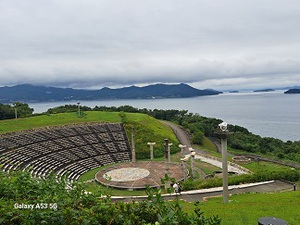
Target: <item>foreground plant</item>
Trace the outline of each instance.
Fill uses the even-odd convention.
[[[123,202],[112,203],[109,197],[101,198],[97,198],[94,194],[85,192],[85,184],[76,182],[69,184],[66,179],[57,180],[56,176],[52,175],[47,179],[40,179],[32,178],[29,173],[23,172],[13,172],[9,174],[0,171],[0,178],[1,182],[0,189],[0,224],[75,224],[106,224],[117,225],[125,224],[129,225],[150,224],[162,225],[167,224],[187,224],[210,225],[216,225],[220,224],[221,219],[217,216],[205,218],[197,203],[193,214],[187,214],[183,209],[178,199],[170,202],[165,202],[161,194],[161,190],[147,188],[148,200],[130,203],[121,203]]]

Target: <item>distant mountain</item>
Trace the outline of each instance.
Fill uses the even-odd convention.
[[[300,88],[298,89],[289,89],[289,90],[284,92],[284,94],[300,94]]]
[[[0,87],[0,103],[6,103],[19,101],[22,102],[36,102],[57,101],[80,100],[89,100],[112,99],[140,99],[163,98],[183,98],[208,95],[216,95],[222,93],[218,91],[209,89],[201,90],[192,87],[186,84],[167,85],[165,84],[157,84],[141,87],[133,86],[115,89],[105,87],[99,90],[81,90],[69,88],[61,88],[41,86],[35,86],[26,84],[9,87]]]
[[[271,92],[276,90],[272,89],[268,88],[269,89],[263,89],[255,90],[252,92]]]
[[[285,87],[284,89],[288,90],[291,89],[300,89],[300,86],[292,86],[290,87]]]

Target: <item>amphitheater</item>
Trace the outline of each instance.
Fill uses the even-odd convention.
[[[85,124],[70,125],[55,127],[50,127],[34,130],[24,131],[2,135],[0,137],[0,161],[1,169],[7,172],[17,169],[30,172],[33,176],[40,177],[47,177],[51,172],[61,176],[65,175],[70,180],[76,181],[84,173],[94,168],[114,163],[130,161],[131,157],[130,146],[123,125],[119,123],[91,123]]]
[[[157,187],[161,185],[161,179],[165,174],[165,162],[131,162],[132,155],[131,150],[125,130],[121,123],[90,123],[88,124],[79,124],[51,127],[6,134],[0,136],[0,161],[1,169],[6,172],[16,170],[29,171],[33,177],[45,178],[52,173],[56,174],[58,178],[64,176],[71,181],[77,181],[81,175],[92,169],[111,164],[108,168],[100,170],[95,177],[98,182],[106,186],[129,189],[138,189],[145,188],[147,184],[153,187]],[[183,179],[184,175],[181,166],[177,164],[170,164],[169,172],[177,180]],[[121,173],[122,180],[116,180],[106,179],[105,177],[111,177],[120,176]],[[114,165],[121,162],[122,164]]]

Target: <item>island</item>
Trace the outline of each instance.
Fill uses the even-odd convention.
[[[273,89],[261,89],[257,90],[252,91],[254,92],[272,92],[276,90]]]
[[[284,94],[300,94],[300,88],[298,89],[289,89],[289,90],[284,92]]]

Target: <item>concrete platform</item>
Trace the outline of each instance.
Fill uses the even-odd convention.
[[[100,183],[106,186],[115,188],[135,190],[136,189],[145,189],[147,184],[151,187],[161,187],[161,178],[164,178],[166,173],[165,166],[166,168],[165,162],[152,162],[146,162],[126,163],[115,166],[113,164],[111,167],[101,170],[96,174],[95,179]],[[169,163],[169,176],[177,181],[183,180],[184,176],[181,164]]]

